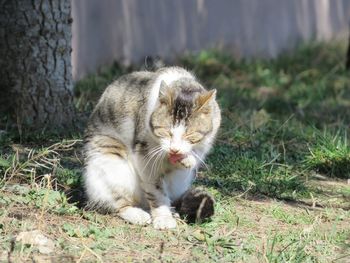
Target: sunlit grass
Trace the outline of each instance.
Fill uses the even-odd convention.
[[[347,140],[347,135],[345,132],[342,134],[338,133],[332,136],[332,135],[326,132],[322,133],[318,132],[316,135],[316,139],[314,144],[309,148],[310,154],[306,158],[305,162],[308,167],[324,174],[337,177],[346,178],[350,178],[350,147]]]
[[[81,208],[83,195],[81,191],[81,172],[83,166],[81,152],[83,131],[79,130],[73,138],[63,140],[62,136],[42,132],[19,135],[13,131],[0,132],[0,247],[0,261],[8,261],[9,256],[15,262],[30,259],[34,261],[49,259],[55,261],[80,262],[235,262],[331,262],[337,260],[346,262],[350,255],[350,211],[350,187],[345,180],[349,178],[350,163],[348,139],[350,118],[350,77],[343,67],[345,50],[344,44],[313,44],[271,60],[237,60],[225,52],[214,50],[208,50],[180,57],[177,63],[193,71],[206,88],[217,88],[223,120],[216,144],[207,159],[208,169],[201,169],[195,184],[203,186],[216,198],[215,217],[205,223],[188,225],[180,220],[178,229],[174,231],[158,231],[150,227],[133,226],[125,223],[112,214],[101,214]],[[75,84],[76,107],[82,115],[88,116],[104,88],[114,79],[132,69],[115,64],[109,68],[102,69],[99,74],[91,75]],[[55,242],[55,254],[42,256],[35,247],[12,242],[19,232],[39,229]],[[82,118],[82,127],[87,118]]]

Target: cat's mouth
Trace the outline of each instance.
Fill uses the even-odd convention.
[[[169,157],[168,158],[171,164],[175,165],[178,162],[185,158],[186,156],[185,154],[181,154],[169,153]]]

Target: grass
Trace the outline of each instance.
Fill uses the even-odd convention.
[[[318,170],[323,173],[332,176],[348,178],[350,169],[350,148],[347,142],[347,138],[346,134],[342,136],[339,133],[333,136],[326,133],[317,135],[317,140],[315,145],[310,149],[310,155],[306,158],[306,162],[309,168],[313,168]]]
[[[207,88],[218,88],[218,99],[222,109],[223,121],[216,145],[207,160],[208,169],[203,169],[199,174],[195,184],[206,187],[216,198],[215,215],[212,220],[201,224],[188,225],[180,220],[178,229],[171,231],[157,231],[150,227],[133,226],[125,223],[111,214],[106,215],[82,209],[76,201],[81,199],[82,131],[65,139],[45,133],[28,134],[20,140],[16,132],[4,131],[0,136],[0,261],[21,262],[25,261],[106,262],[308,262],[350,262],[350,186],[347,180],[350,176],[350,151],[348,140],[350,117],[350,78],[344,67],[345,43],[311,44],[273,60],[238,61],[227,54],[213,49],[181,57],[176,63],[194,71]],[[120,75],[138,68],[124,68],[116,64],[77,83],[75,92],[77,108],[87,116],[107,84]],[[14,239],[22,231],[39,230],[55,243],[54,253],[45,255],[39,252],[37,246],[26,245]]]

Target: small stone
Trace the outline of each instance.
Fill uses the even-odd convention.
[[[44,235],[38,230],[33,230],[35,231],[27,231],[19,233],[16,238],[16,242],[21,242],[24,244],[32,245],[34,247],[38,248],[39,252],[43,254],[48,254],[53,252],[55,246],[53,241]]]
[[[3,251],[0,255],[0,262],[7,262],[8,260],[8,252],[7,251]]]

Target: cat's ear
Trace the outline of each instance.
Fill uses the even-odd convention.
[[[162,80],[160,86],[159,97],[159,101],[162,103],[164,103],[170,106],[172,104],[174,93],[173,95],[173,90],[166,84],[164,80]]]
[[[197,101],[197,109],[195,110],[199,111],[204,110],[208,110],[208,107],[211,101],[215,100],[216,96],[216,89],[212,89],[214,90],[207,91],[204,93],[198,96]]]

